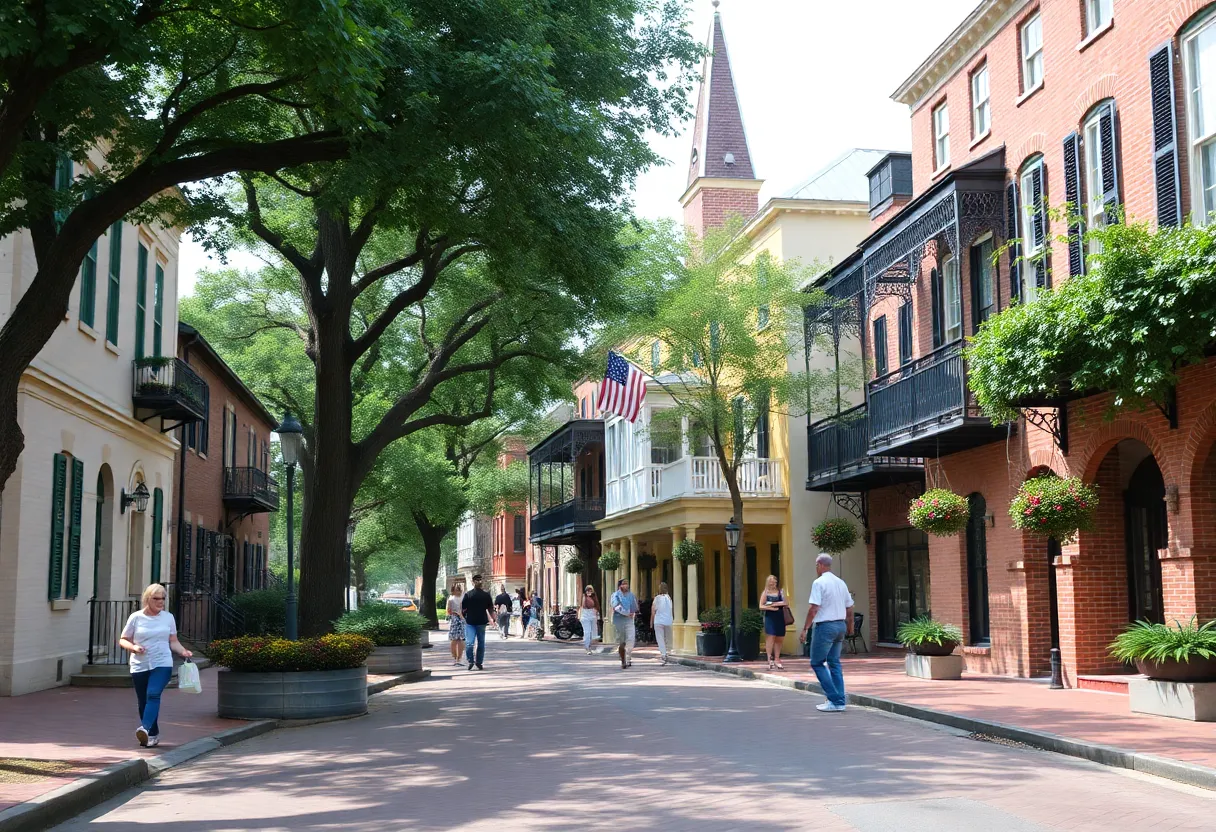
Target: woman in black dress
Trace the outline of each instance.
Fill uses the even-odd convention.
[[[769,575],[759,601],[759,607],[764,613],[764,628],[768,669],[785,670],[780,660],[781,646],[786,630],[784,609],[789,606],[783,591],[778,586],[777,578],[773,575]]]

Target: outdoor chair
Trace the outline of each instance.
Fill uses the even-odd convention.
[[[864,638],[863,631],[864,615],[860,613],[854,613],[854,629],[852,635],[847,635],[846,639],[853,654],[859,653],[855,644],[859,638],[862,644],[862,650],[868,653],[868,647]]]

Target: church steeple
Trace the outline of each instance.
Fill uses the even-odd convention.
[[[701,235],[705,229],[722,225],[731,213],[749,217],[758,210],[758,195],[762,182],[755,178],[718,6],[718,0],[713,0],[715,9],[707,42],[707,55],[704,62],[688,167],[688,187],[681,199],[685,212],[685,223]]]

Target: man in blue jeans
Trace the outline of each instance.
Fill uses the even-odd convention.
[[[494,607],[493,598],[482,586],[482,575],[473,575],[473,588],[463,596],[461,605],[466,627],[466,660],[470,671],[475,668],[482,671],[485,649],[485,635]],[[476,641],[476,652],[474,647]]]
[[[802,642],[806,641],[808,629],[813,626],[810,654],[810,664],[828,701],[816,706],[818,710],[826,712],[843,712],[847,705],[840,658],[845,636],[853,633],[853,599],[844,581],[832,573],[832,556],[821,552],[816,559],[817,578],[812,585],[807,616],[799,637]]]

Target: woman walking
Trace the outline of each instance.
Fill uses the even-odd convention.
[[[668,664],[668,650],[671,643],[674,620],[672,599],[668,593],[668,586],[666,582],[660,582],[657,595],[652,599],[651,620],[651,627],[655,635],[660,655],[660,660],[663,665]]]
[[[592,654],[591,644],[594,638],[598,636],[597,629],[597,623],[599,616],[599,602],[594,587],[586,586],[580,604],[579,618],[583,631],[583,643],[588,656]]]
[[[173,666],[173,652],[188,659],[193,653],[179,643],[174,616],[165,610],[166,590],[162,584],[151,584],[142,592],[140,609],[130,615],[121,634],[119,645],[130,653],[129,662],[141,720],[135,734],[140,746],[154,747],[159,744],[158,718],[163,691],[170,680]]]
[[[463,594],[462,585],[456,584],[447,600],[446,605],[449,644],[454,666],[461,666],[465,648],[465,623],[462,613],[461,605]]]
[[[769,669],[785,670],[780,660],[781,643],[785,635],[786,627],[785,611],[789,605],[785,598],[783,590],[778,587],[777,577],[769,575],[759,601],[759,608],[764,611],[764,626],[766,653]]]

